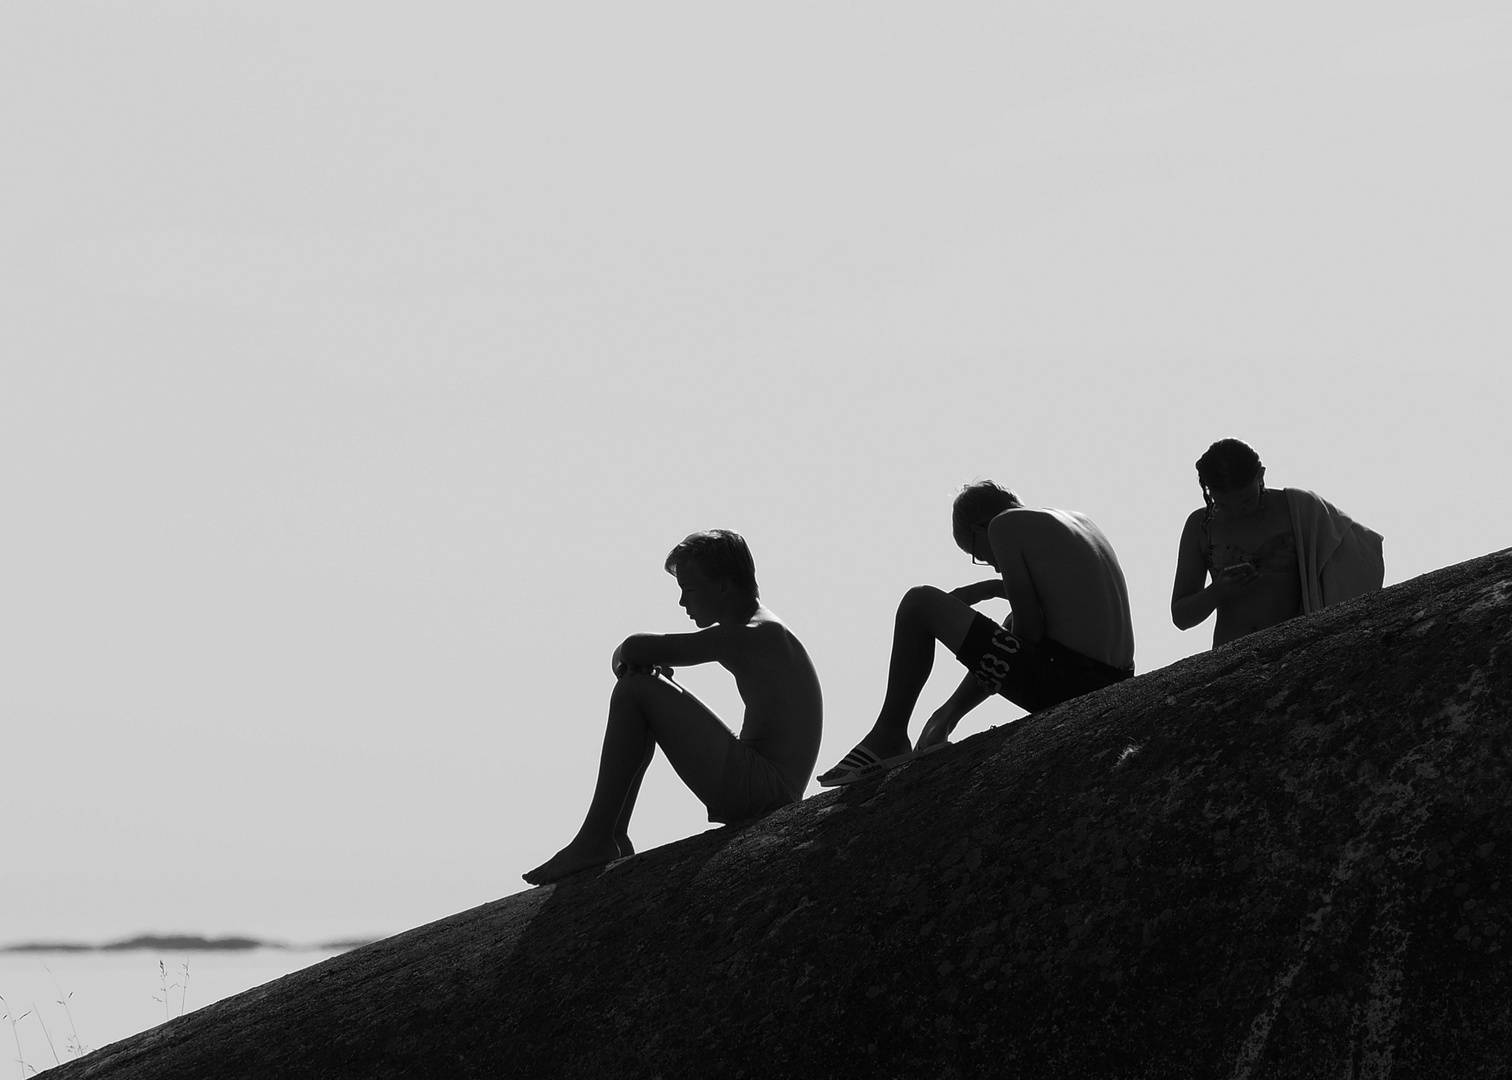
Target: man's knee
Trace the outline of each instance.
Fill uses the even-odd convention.
[[[611,703],[643,702],[671,690],[672,684],[657,672],[629,672],[619,677],[611,694]]]
[[[925,632],[955,652],[975,619],[979,617],[971,607],[962,600],[937,587],[922,584],[907,590],[899,606],[894,632]]]
[[[901,599],[898,610],[899,614],[919,614],[938,609],[941,601],[949,599],[948,594],[937,587],[930,585],[918,585],[907,590]]]
[[[965,606],[942,589],[931,585],[918,585],[906,591],[898,607],[897,616],[898,623],[909,623],[937,629],[948,610],[955,606]]]

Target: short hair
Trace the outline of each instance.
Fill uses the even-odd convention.
[[[1214,442],[1196,463],[1199,482],[1206,497],[1212,489],[1230,490],[1251,483],[1259,473],[1262,463],[1256,451],[1243,441],[1233,438],[1226,438]]]
[[[692,533],[673,548],[666,558],[664,568],[670,574],[675,575],[679,566],[696,566],[713,579],[725,578],[754,598],[759,598],[759,588],[756,581],[754,561],[745,539],[739,534],[729,530],[715,529]]]
[[[1022,503],[1014,492],[990,480],[981,480],[963,486],[954,500],[952,514],[952,533],[957,546],[968,553],[972,550],[971,531],[974,526],[984,524],[1005,510],[1022,507]]]

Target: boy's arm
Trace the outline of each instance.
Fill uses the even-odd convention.
[[[975,675],[968,672],[949,699],[934,712],[926,723],[917,742],[917,749],[924,749],[938,743],[944,743],[962,718],[989,697],[989,691],[976,679]]]
[[[750,646],[753,629],[745,626],[733,627],[720,624],[694,633],[676,634],[637,633],[627,637],[615,651],[613,663],[618,674],[621,667],[630,670],[683,666],[714,662],[738,661]]]
[[[1207,619],[1223,601],[1258,581],[1258,572],[1252,564],[1242,563],[1208,574],[1208,554],[1202,546],[1202,521],[1205,510],[1193,511],[1187,521],[1181,538],[1171,600],[1171,615],[1173,623],[1181,630],[1192,628]]]
[[[630,664],[623,660],[623,643],[614,650],[611,659],[611,668],[616,678],[621,678],[631,674],[660,674],[670,678],[675,674],[670,665]]]
[[[997,577],[959,587],[950,591],[949,595],[972,607],[986,600],[1007,597],[1006,587],[1002,578]]]
[[[1045,616],[1023,555],[1028,531],[1035,523],[1031,521],[1033,511],[1007,511],[997,516],[989,525],[989,539],[1002,574],[1006,593],[1012,609],[1014,634],[1027,642],[1036,643],[1045,637]]]

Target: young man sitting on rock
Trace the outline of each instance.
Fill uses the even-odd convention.
[[[760,600],[753,559],[742,536],[725,529],[692,534],[672,550],[664,564],[681,588],[680,605],[700,629],[695,634],[632,634],[613,653],[611,664],[618,681],[611,696],[597,783],[585,820],[574,839],[547,862],[523,875],[531,884],[542,884],[634,853],[627,829],[642,779],[658,744],[682,780],[708,808],[710,821],[727,823],[758,817],[802,798],[816,762],[821,737],[822,707],[819,679],[803,644]],[[706,706],[672,679],[674,667],[715,661],[732,673],[745,706],[744,723],[738,737]]]
[[[942,745],[963,716],[995,692],[1032,713],[1132,676],[1134,644],[1126,582],[1110,542],[1092,521],[1080,513],[1048,508],[1025,508],[1014,493],[988,480],[965,486],[953,504],[953,534],[957,545],[979,565],[991,565],[1001,576],[946,592],[930,585],[908,590],[897,611],[885,700],[871,730],[841,762],[818,778],[822,786],[837,786],[878,775],[919,752]],[[936,640],[951,650],[969,672],[952,696],[929,718],[914,749],[906,731],[915,705],[932,669]],[[1006,597],[1013,610],[1001,627],[971,606],[993,597]]]

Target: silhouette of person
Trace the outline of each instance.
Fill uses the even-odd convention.
[[[1213,647],[1380,587],[1385,576],[1381,536],[1354,521],[1316,493],[1299,489],[1268,489],[1265,484],[1265,469],[1255,450],[1239,439],[1227,438],[1214,442],[1195,464],[1205,505],[1188,516],[1181,535],[1171,601],[1171,618],[1179,629],[1191,629],[1216,611]]]
[[[992,565],[999,576],[949,591],[920,585],[906,592],[897,611],[885,698],[875,723],[857,747],[819,779],[822,786],[838,786],[877,775],[912,755],[907,730],[911,715],[932,668],[936,640],[949,648],[969,671],[954,693],[928,720],[918,740],[918,752],[943,744],[962,717],[992,694],[1000,694],[1031,713],[1132,676],[1134,640],[1126,582],[1110,541],[1090,519],[1077,512],[1024,506],[1013,492],[987,480],[965,486],[955,499],[952,512],[954,542],[979,565]],[[972,607],[994,596],[1007,598],[1013,610],[1001,627]]]
[[[573,840],[547,862],[523,875],[527,883],[542,884],[634,853],[628,826],[646,769],[659,745],[678,775],[707,807],[710,821],[726,823],[758,817],[802,798],[816,762],[821,738],[822,704],[819,678],[802,643],[775,614],[760,603],[753,558],[743,537],[726,529],[692,533],[672,550],[664,564],[681,588],[679,603],[699,629],[691,634],[632,634],[615,649],[610,663],[618,680],[612,692],[596,787],[584,822]],[[738,738],[710,709],[672,679],[675,666],[716,662],[731,672],[746,708]]]

